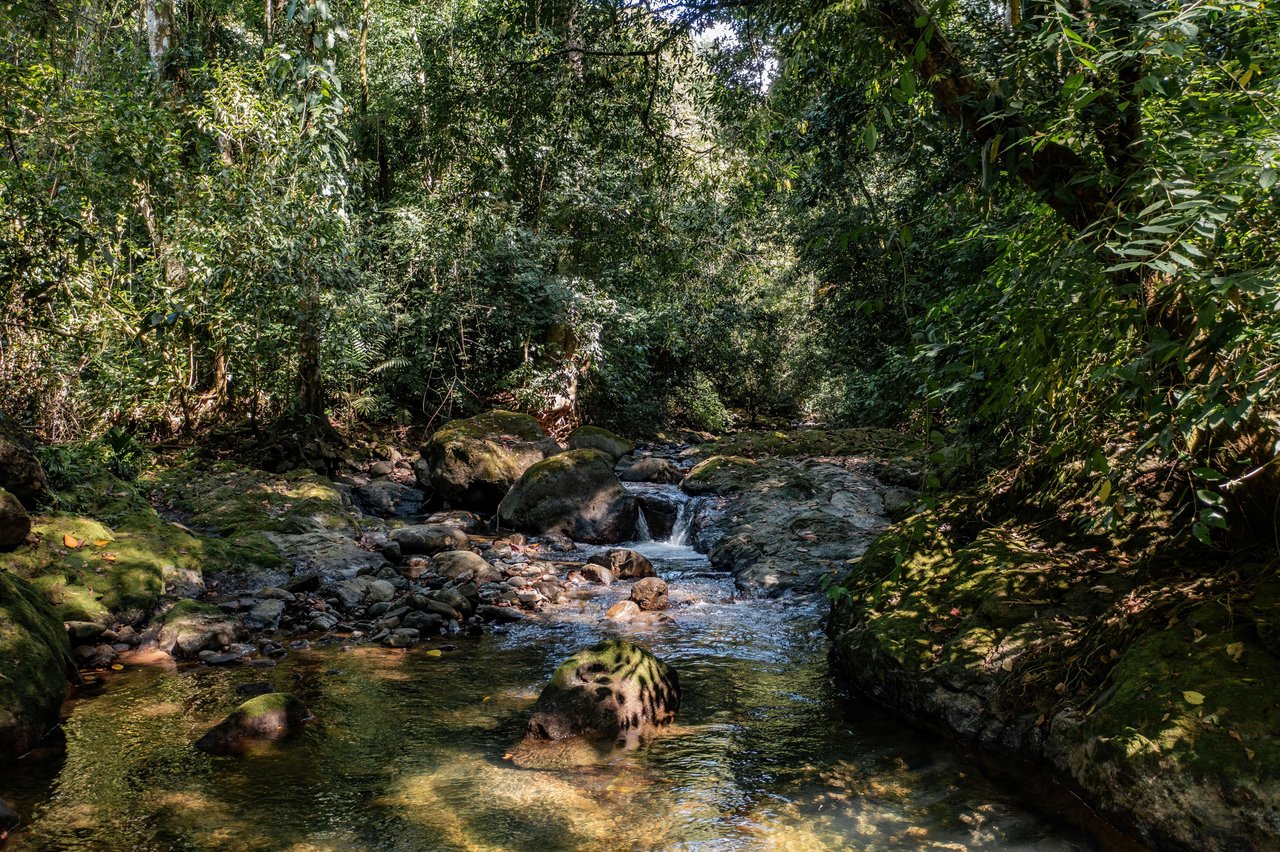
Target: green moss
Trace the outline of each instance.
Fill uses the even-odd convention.
[[[283,712],[300,704],[299,700],[290,694],[277,692],[264,694],[253,698],[243,704],[237,709],[236,713],[247,720],[272,713]]]
[[[163,616],[162,623],[167,625],[176,623],[182,620],[194,617],[222,617],[223,613],[218,607],[191,599],[183,599],[174,604]]]
[[[575,468],[595,464],[603,464],[612,468],[612,458],[602,451],[591,449],[572,450],[549,457],[530,466],[523,475],[521,480],[524,486],[532,486],[549,476],[569,472]]]
[[[753,459],[737,456],[726,456],[716,455],[701,461],[692,468],[681,484],[681,488],[689,494],[722,494],[741,489],[756,470],[757,464]]]
[[[59,618],[40,594],[21,579],[6,571],[0,570],[0,761],[7,761],[29,748],[46,727],[57,720],[57,708],[66,689],[66,662],[70,651],[67,635]]]
[[[431,442],[443,444],[459,441],[482,439],[493,436],[511,435],[524,441],[536,442],[548,439],[547,434],[534,417],[525,414],[496,409],[469,418],[450,421],[432,435]]]

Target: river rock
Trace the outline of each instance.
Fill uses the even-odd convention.
[[[640,646],[625,641],[607,640],[577,653],[558,667],[536,701],[527,729],[526,740],[557,740],[577,736],[611,740],[617,745],[635,745],[674,719],[680,703],[681,692],[676,671]]]
[[[643,555],[633,550],[622,548],[614,548],[596,554],[591,557],[588,564],[602,566],[608,568],[616,579],[636,579],[656,576],[656,572],[651,562]]]
[[[630,600],[623,600],[611,606],[606,612],[606,618],[613,621],[626,622],[631,620],[640,614],[641,610],[635,602]]]
[[[416,515],[420,510],[426,494],[421,490],[397,481],[385,475],[364,485],[354,488],[352,494],[357,505],[367,514],[384,518],[408,518]]]
[[[225,719],[205,734],[196,744],[196,749],[215,754],[232,754],[240,751],[254,741],[279,739],[297,731],[313,717],[305,705],[293,695],[277,692],[258,696],[244,703]]]
[[[642,611],[658,611],[668,609],[668,586],[665,581],[657,577],[647,577],[639,580],[633,585],[630,595],[629,600],[634,602]]]
[[[514,607],[487,605],[481,605],[476,608],[476,615],[484,621],[500,623],[507,623],[520,621],[525,618],[524,614]]]
[[[589,563],[582,566],[579,571],[582,577],[586,580],[604,585],[611,585],[614,579],[613,572],[608,568],[597,564]]]
[[[476,583],[480,584],[501,578],[501,572],[478,554],[463,550],[439,552],[435,557],[436,568],[440,576],[455,580],[473,579]]]
[[[637,514],[636,500],[624,490],[613,472],[611,458],[600,450],[572,450],[549,458],[530,467],[502,500],[498,508],[499,519],[504,525],[536,534],[559,534],[590,543],[613,543],[627,540],[634,532]]]
[[[9,492],[29,510],[33,510],[48,500],[49,492],[48,481],[30,439],[18,424],[0,411],[0,488]]]
[[[458,551],[465,550],[471,545],[467,534],[454,526],[441,524],[420,524],[406,527],[392,531],[389,536],[392,541],[398,544],[402,553],[407,555],[416,554],[432,555],[441,551]]]
[[[23,505],[16,496],[0,487],[0,551],[12,550],[25,542],[31,530],[31,519]]]
[[[669,459],[654,457],[641,459],[620,472],[619,477],[622,481],[667,484],[679,483],[682,479],[683,474],[679,467]]]
[[[244,617],[244,622],[249,628],[258,630],[270,628],[275,626],[285,611],[285,601],[278,599],[266,599],[258,602]]]
[[[608,430],[594,426],[581,426],[571,434],[568,441],[568,448],[573,449],[595,449],[606,453],[616,460],[634,451],[635,447],[634,443]]]
[[[421,449],[422,463],[417,469],[419,481],[449,503],[483,512],[493,511],[513,484],[530,466],[559,451],[560,447],[530,415],[494,410],[468,419],[451,421],[431,436]]]
[[[27,752],[57,724],[60,705],[67,690],[70,667],[70,643],[62,622],[44,598],[23,580],[4,570],[0,570],[0,766],[7,763]]]
[[[437,613],[431,612],[415,611],[406,615],[402,624],[404,628],[416,630],[421,635],[431,636],[440,634],[449,619]]]
[[[486,525],[484,521],[480,516],[473,512],[462,510],[449,510],[434,513],[425,519],[426,524],[452,526],[466,533],[481,533],[485,531]]]
[[[445,588],[431,593],[428,598],[453,609],[462,614],[470,613],[473,608],[472,599],[458,589],[451,589]],[[443,615],[447,614],[439,610],[435,610],[428,607],[428,611],[436,611]]]
[[[216,651],[235,642],[244,635],[243,627],[237,619],[213,606],[191,600],[183,600],[174,605],[160,620],[158,628],[153,628],[156,647],[180,659],[196,659],[202,651]]]

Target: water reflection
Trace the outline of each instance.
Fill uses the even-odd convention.
[[[74,703],[67,721],[65,754],[42,763],[24,762],[0,783],[0,795],[19,804],[30,823],[11,844],[15,849],[700,849],[971,849],[1070,850],[1090,848],[1086,842],[1026,811],[1011,795],[968,767],[964,755],[913,732],[872,708],[842,700],[831,683],[816,603],[743,600],[692,551],[651,542],[645,546],[671,584],[673,624],[633,626],[603,620],[603,610],[627,594],[629,583],[592,591],[547,616],[466,643],[438,658],[426,655],[429,645],[403,652],[378,648],[320,649],[291,655],[275,669],[139,668],[110,679],[99,695]],[[685,694],[678,726],[637,751],[614,755],[599,765],[525,771],[502,757],[519,738],[536,692],[560,660],[583,646],[612,635],[641,642],[678,668]],[[236,758],[210,757],[190,747],[200,734],[238,704],[237,685],[263,680],[300,696],[319,718],[303,735]]]

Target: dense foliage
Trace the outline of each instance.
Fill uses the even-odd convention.
[[[114,427],[153,433],[289,418],[422,422],[502,401],[564,426],[588,419],[635,433],[671,422],[722,429],[738,418],[900,423],[998,459],[1083,459],[1099,508],[1114,522],[1137,505],[1131,476],[1150,455],[1182,464],[1200,538],[1226,525],[1234,494],[1273,481],[1280,130],[1280,9],[1265,0],[1229,4],[1022,0],[1007,8],[977,2],[695,3],[665,6],[619,2],[480,0],[428,7],[394,0],[145,1],[141,6],[7,3],[0,71],[0,196],[5,214],[0,231],[0,404],[59,440]]]

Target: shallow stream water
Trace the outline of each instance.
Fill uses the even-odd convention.
[[[441,639],[401,651],[377,647],[329,648],[293,653],[273,669],[136,666],[81,694],[67,707],[64,746],[43,749],[0,776],[0,796],[16,805],[28,824],[10,841],[13,849],[369,849],[374,850],[925,849],[1076,850],[1094,847],[1069,826],[1028,810],[1025,789],[989,781],[960,750],[919,733],[874,707],[842,696],[830,676],[818,601],[736,599],[732,583],[686,545],[640,543],[671,585],[673,625],[632,626],[604,620],[604,609],[626,596],[629,582],[593,591],[550,612],[481,638],[450,640],[458,649],[432,656]],[[503,755],[520,737],[529,707],[555,666],[574,651],[611,635],[639,641],[677,668],[685,695],[678,727],[643,747],[599,766],[543,770],[518,769]],[[198,736],[237,705],[236,685],[265,680],[304,699],[318,719],[303,734],[237,758],[211,757],[191,748]]]

